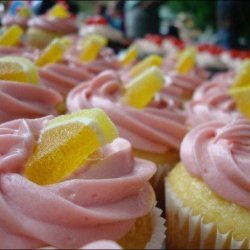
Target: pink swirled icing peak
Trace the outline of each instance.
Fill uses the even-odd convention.
[[[116,241],[123,237],[133,225],[136,219],[149,213],[155,202],[153,191],[148,181],[155,172],[156,168],[153,163],[144,160],[134,159],[132,155],[131,146],[126,140],[118,138],[112,143],[101,147],[102,159],[93,159],[88,162],[68,179],[58,183],[46,186],[40,186],[28,180],[22,175],[25,164],[37,143],[40,132],[50,117],[33,120],[17,120],[0,125],[0,223],[0,248],[39,248],[49,246],[59,248],[79,248],[91,242],[104,239]]]
[[[20,118],[36,118],[49,115],[56,115],[57,113],[55,106],[63,100],[60,94],[50,89],[32,85],[30,84],[24,84],[16,82],[6,81],[0,81],[0,98],[1,102],[0,111],[0,123]]]
[[[227,200],[249,209],[250,207],[250,170],[249,166],[250,154],[250,122],[242,118],[233,120],[229,123],[218,122],[218,121],[206,123],[196,127],[187,134],[182,143],[181,148],[181,159],[188,172],[196,177],[203,179],[206,184],[217,194]]]
[[[184,124],[185,117],[180,110],[173,108],[173,102],[169,106],[163,99],[163,108],[161,102],[153,102],[147,107],[142,110],[138,110],[122,103],[122,90],[123,84],[120,79],[119,74],[113,71],[105,71],[98,75],[90,81],[82,83],[71,91],[66,99],[68,111],[72,112],[87,108],[96,107],[102,108],[108,114],[119,130],[121,136],[129,140],[132,144],[134,148],[150,152],[163,153],[170,149],[177,149],[178,151],[182,139],[186,133],[187,130]]]

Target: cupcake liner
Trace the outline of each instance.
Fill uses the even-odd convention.
[[[162,210],[156,207],[154,207],[151,213],[151,218],[153,226],[153,229],[150,241],[147,244],[145,248],[146,249],[165,249],[164,246],[166,235],[165,219],[161,217],[162,211]]]
[[[167,243],[169,248],[180,249],[250,249],[250,240],[246,238],[246,239],[239,241],[235,240],[231,232],[224,233],[220,233],[217,225],[215,222],[206,224],[202,215],[192,215],[192,209],[184,206],[182,202],[178,199],[176,195],[173,191],[170,186],[166,180],[165,186],[166,208],[167,213],[168,229]]]
[[[165,224],[165,220],[162,216],[161,218],[162,210],[156,207],[155,206],[149,214],[148,217],[150,220],[152,230],[151,235],[147,243],[146,244],[145,249],[166,249],[164,248],[165,238],[165,233],[166,229]],[[133,241],[137,239],[141,235],[137,235],[142,228],[136,228],[134,231],[132,228],[132,234],[134,234],[129,236],[129,238],[126,234],[123,239],[120,241],[122,245],[126,244],[124,249],[137,249],[139,248],[133,246]],[[41,248],[38,249],[56,249],[58,248],[50,247],[45,247]],[[142,217],[142,221],[145,217],[147,217],[147,215],[144,217]],[[145,224],[141,223],[140,225],[142,226]],[[120,244],[119,241],[118,244]]]

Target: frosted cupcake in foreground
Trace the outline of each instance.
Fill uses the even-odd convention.
[[[119,242],[122,247],[140,249],[146,247],[159,249],[163,240],[163,221],[159,217],[160,211],[154,207],[155,203],[154,193],[148,181],[155,171],[154,163],[133,158],[129,142],[119,138],[116,129],[104,112],[97,109],[93,109],[51,119],[51,117],[33,120],[17,120],[0,125],[0,139],[1,157],[0,161],[1,197],[0,207],[2,211],[0,215],[1,220],[6,222],[0,224],[0,248],[38,248],[45,247],[68,248],[79,248],[93,241],[105,239]]]
[[[250,174],[248,165],[250,154],[249,146],[250,140],[250,121],[243,119],[237,119],[227,124],[223,122],[212,122],[201,125],[191,130],[184,139],[181,146],[181,163],[176,166],[170,173],[166,181],[166,201],[168,232],[168,247],[175,249],[250,249]]]

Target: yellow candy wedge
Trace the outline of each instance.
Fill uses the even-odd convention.
[[[132,77],[138,76],[139,74],[143,72],[147,69],[153,66],[161,67],[163,61],[161,57],[157,55],[151,55],[147,57],[140,62],[135,65],[131,70],[130,73]]]
[[[42,67],[48,64],[52,64],[57,62],[61,60],[67,48],[67,46],[65,46],[65,43],[61,41],[61,39],[56,38],[45,48],[43,52],[37,60],[35,61],[36,65]]]
[[[0,60],[0,80],[5,80],[16,81],[25,83],[29,83],[38,84],[39,80],[39,77],[36,66],[29,60],[25,58],[21,57],[13,56],[9,56],[5,57],[1,57]]]
[[[250,119],[250,86],[246,86],[248,87],[234,88],[233,88],[229,90],[229,94],[232,96],[236,103],[237,107],[237,108],[243,115],[249,119]]]
[[[50,121],[45,128],[40,137],[39,143],[33,154],[28,161],[25,167],[24,173],[27,178],[36,183],[41,185],[45,185],[59,182],[70,176],[75,171],[82,166],[85,161],[98,150],[101,146],[111,142],[118,136],[117,129],[105,113],[99,109],[92,109],[88,110],[84,110],[71,114],[58,117]]]
[[[98,38],[94,36],[93,36],[89,38],[84,42],[82,51],[80,54],[80,60],[86,62],[90,62],[95,60],[103,47],[104,47],[104,43]]]
[[[123,98],[123,102],[131,106],[141,109],[147,105],[152,99],[157,92],[161,89],[165,82],[164,76],[163,74],[158,67],[154,66],[147,70],[131,80],[131,82],[126,86],[126,90],[125,94]]]
[[[48,13],[48,16],[51,17],[59,18],[61,19],[65,19],[69,17],[70,15],[70,14],[64,5],[59,3],[60,4],[56,4]]]
[[[134,45],[131,46],[126,50],[124,54],[121,55],[120,62],[123,65],[129,65],[131,64],[137,59],[138,55],[138,50],[136,46]]]
[[[17,45],[20,41],[21,38],[23,34],[23,30],[17,25],[13,25],[7,29],[0,37],[0,46],[4,46],[8,47]]]
[[[240,67],[236,75],[233,83],[231,87],[231,89],[234,88],[238,88],[250,86],[250,60],[245,60],[240,66]]]
[[[195,64],[196,60],[196,55],[197,53],[195,48],[187,48],[183,50],[178,57],[178,59],[176,65],[176,71],[181,74],[186,74],[190,72]]]
[[[108,39],[101,35],[97,34],[93,34],[89,35],[85,40],[84,38],[83,44],[83,46],[85,42],[89,39],[94,39],[98,41],[99,41],[100,45],[101,43],[103,47],[107,46],[108,42]]]
[[[21,7],[18,11],[18,15],[25,18],[28,18],[32,16],[32,12],[30,8],[28,6],[25,6]]]

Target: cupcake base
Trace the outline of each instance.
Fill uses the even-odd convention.
[[[184,206],[180,199],[177,198],[177,196],[170,186],[166,180],[165,185],[166,200],[167,222],[168,233],[167,238],[167,245],[169,249],[250,249],[250,240],[246,239],[239,241],[235,240],[231,232],[223,233],[219,232],[218,227],[216,223],[205,223],[203,215],[193,215],[192,209]]]

